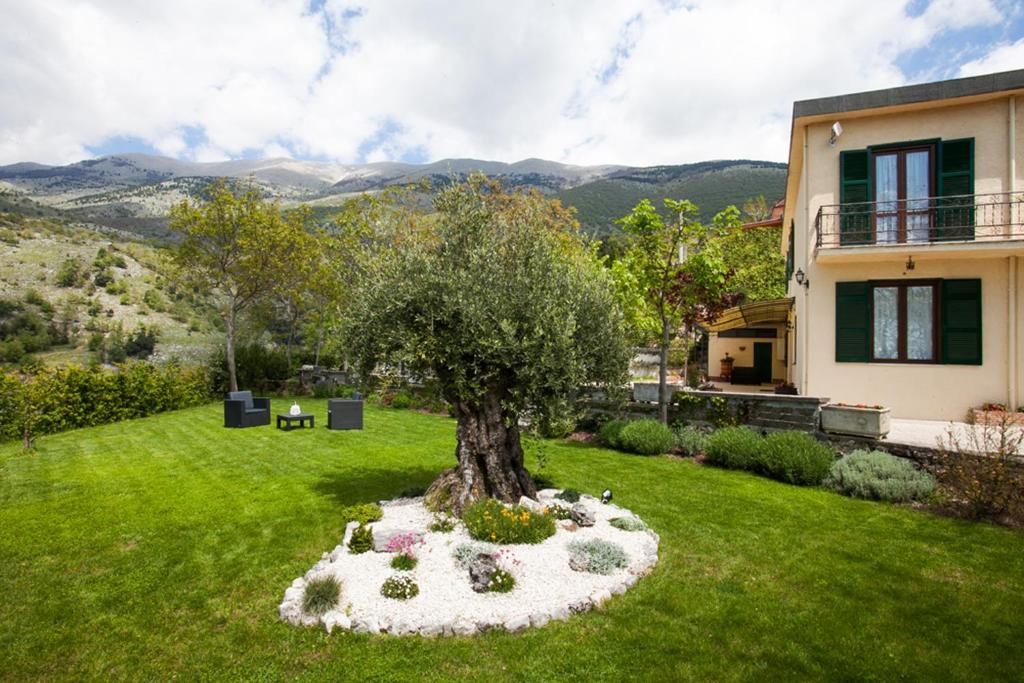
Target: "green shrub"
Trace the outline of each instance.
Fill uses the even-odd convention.
[[[575,503],[579,501],[581,496],[580,492],[571,488],[567,488],[554,495],[554,498],[571,503]]]
[[[364,503],[345,507],[342,511],[342,518],[346,521],[355,521],[363,525],[380,520],[383,516],[383,512],[379,504],[373,503]]]
[[[370,551],[373,546],[373,532],[371,527],[362,524],[354,529],[348,544],[348,548],[352,554],[361,554]]]
[[[601,443],[612,448],[619,448],[620,443],[619,438],[623,429],[629,422],[625,420],[610,420],[600,427],[598,434],[598,438]]]
[[[56,276],[56,284],[60,287],[76,287],[79,283],[82,277],[82,268],[78,260],[69,258],[64,261],[58,269]]]
[[[475,539],[500,544],[526,543],[531,544],[539,543],[555,533],[554,519],[548,515],[535,512],[521,505],[506,506],[492,498],[485,498],[469,506],[463,513],[462,518],[471,537]]]
[[[643,531],[647,529],[647,525],[640,519],[634,516],[629,516],[627,517],[618,517],[609,519],[609,524],[615,528],[626,531]]]
[[[821,483],[835,462],[835,455],[832,449],[805,432],[797,431],[783,431],[771,434],[762,441],[756,467],[757,471],[777,480],[799,485],[817,485]]]
[[[285,352],[269,348],[261,344],[238,345],[235,352],[236,356],[237,381],[238,387],[260,392],[274,392],[279,390],[290,375],[290,370]],[[228,392],[229,382],[225,348],[221,345],[209,364],[210,372],[215,390],[219,393]]]
[[[430,532],[444,533],[448,533],[454,530],[456,522],[456,520],[450,516],[445,514],[435,514],[433,520],[428,528]]]
[[[511,573],[503,569],[499,568],[492,573],[488,583],[488,592],[503,593],[508,593],[515,587],[515,580]]]
[[[341,587],[339,582],[334,576],[328,575],[311,579],[306,585],[304,590],[302,607],[304,612],[311,615],[322,615],[337,606],[340,595]]]
[[[725,427],[716,430],[706,438],[705,450],[707,461],[715,465],[727,468],[752,470],[756,465],[763,439],[755,432],[745,427]]]
[[[414,403],[414,397],[409,392],[403,391],[398,391],[391,397],[387,404],[389,407],[397,409],[408,409],[412,407]]]
[[[691,426],[678,426],[675,432],[676,446],[685,456],[696,456],[705,452],[707,447],[707,435],[699,429]]]
[[[585,571],[589,573],[606,575],[611,573],[616,569],[625,568],[628,564],[628,557],[623,549],[619,545],[600,539],[593,539],[585,541],[572,541],[567,545],[570,552],[570,566],[578,571]]]
[[[826,487],[848,496],[894,502],[908,502],[926,497],[934,491],[935,479],[928,473],[917,468],[911,462],[880,451],[856,450],[833,464],[824,483]]]
[[[399,553],[392,558],[390,565],[394,569],[402,571],[410,571],[416,567],[418,560],[415,556],[404,553]]]
[[[568,506],[557,504],[552,504],[545,509],[545,513],[557,520],[571,519],[571,510]]]
[[[398,600],[406,600],[415,597],[419,592],[418,586],[410,575],[400,575],[387,578],[381,588],[381,594],[385,597]]]
[[[631,453],[646,455],[655,455],[665,453],[672,449],[675,444],[675,437],[670,429],[658,420],[644,419],[630,422],[618,433],[619,448]]]

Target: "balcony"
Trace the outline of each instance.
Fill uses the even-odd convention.
[[[847,203],[821,206],[815,220],[816,243],[818,250],[843,249],[859,250],[864,247],[892,247],[937,244],[987,243],[994,246],[1014,240],[1024,240],[1024,193],[1001,193],[932,197],[892,201]]]

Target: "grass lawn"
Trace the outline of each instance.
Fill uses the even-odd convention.
[[[520,634],[426,640],[299,629],[279,622],[276,609],[285,588],[338,542],[344,526],[340,506],[391,497],[408,487],[425,485],[453,460],[454,422],[406,411],[368,408],[363,432],[328,432],[324,402],[303,398],[320,422],[315,430],[222,429],[220,404],[42,438],[35,454],[23,455],[18,444],[0,444],[0,679],[139,679],[569,681],[776,679],[1015,679],[1024,668],[1024,533],[772,482],[743,472],[723,471],[669,458],[642,458],[577,444],[551,443],[546,474],[559,484],[595,493],[611,485],[617,502],[638,512],[661,536],[661,560],[653,574],[603,609]]]

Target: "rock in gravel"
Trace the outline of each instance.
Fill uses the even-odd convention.
[[[551,617],[552,620],[560,621],[564,621],[568,619],[570,615],[570,609],[566,606],[557,606],[552,610]]]
[[[575,532],[579,527],[575,522],[570,519],[564,520],[557,520],[556,524],[560,528],[570,532]]]
[[[359,633],[378,633],[380,629],[377,619],[371,616],[372,617],[365,617],[355,620],[353,624],[353,630]]]
[[[548,613],[544,612],[539,612],[531,615],[530,618],[530,622],[533,627],[542,627],[549,623],[551,617]]]
[[[579,527],[589,527],[594,525],[595,521],[594,513],[590,511],[581,503],[575,503],[571,509],[571,518]]]
[[[452,632],[456,635],[462,635],[466,636],[473,635],[477,632],[476,624],[472,621],[461,618],[456,620],[452,626]]]
[[[587,557],[581,554],[571,554],[569,561],[569,565],[572,570],[579,572],[588,572],[589,562]]]
[[[544,506],[538,501],[533,499],[526,496],[521,496],[519,503],[521,506],[525,507],[530,510],[536,512],[541,510]]]
[[[609,600],[611,599],[611,594],[607,589],[602,589],[594,592],[590,597],[591,602],[593,603],[595,607],[599,607]]]
[[[497,568],[495,560],[491,555],[484,553],[480,553],[473,561],[469,568],[469,574],[472,588],[475,592],[482,593],[487,592],[489,588],[489,582],[493,573]]]
[[[591,607],[591,603],[589,599],[584,599],[573,602],[569,606],[569,611],[573,613],[582,613],[588,611]]]
[[[529,616],[518,616],[520,617],[515,617],[505,622],[505,629],[511,633],[515,633],[524,630],[530,626],[530,620]]]
[[[285,592],[285,601],[300,601],[302,597],[304,592],[302,586],[293,586],[288,588]]]
[[[439,621],[434,621],[432,622],[428,622],[419,627],[418,632],[420,636],[427,637],[432,637],[440,635],[444,632],[444,625]]]

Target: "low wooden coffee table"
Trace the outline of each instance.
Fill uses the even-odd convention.
[[[289,431],[294,428],[293,423],[298,422],[300,428],[304,428],[307,420],[310,428],[315,428],[315,418],[313,414],[309,413],[301,413],[296,415],[286,414],[277,414],[276,425],[277,428]],[[285,425],[282,427],[282,422]]]

